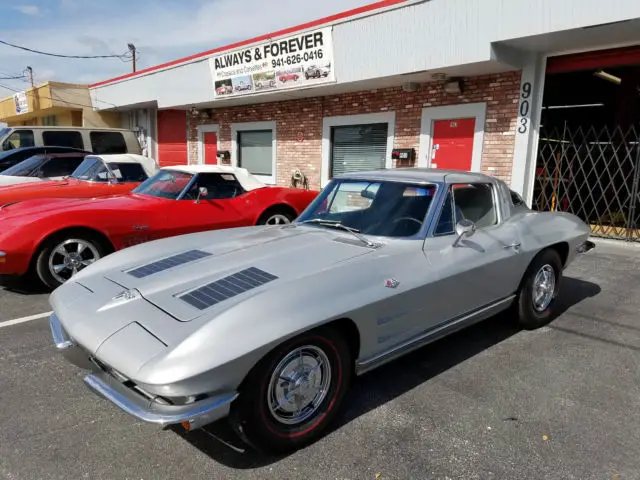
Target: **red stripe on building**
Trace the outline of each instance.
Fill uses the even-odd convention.
[[[575,54],[566,55],[548,58],[546,70],[547,73],[556,73],[595,69],[628,65],[635,64],[640,64],[640,46],[629,47],[606,50],[593,51]]]
[[[89,89],[126,79],[163,69],[194,60],[214,54],[244,46],[297,32],[303,30],[346,19],[355,16],[407,2],[409,0],[381,0],[381,1],[336,14],[292,27],[266,34],[247,40],[199,53],[186,57],[162,64],[144,69],[137,72],[123,75],[89,85]]]

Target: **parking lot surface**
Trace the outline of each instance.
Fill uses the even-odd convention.
[[[34,479],[272,479],[581,479],[640,479],[640,249],[599,242],[597,248],[567,270],[561,288],[561,316],[548,326],[536,331],[518,331],[506,314],[491,319],[423,349],[356,380],[335,428],[316,444],[282,458],[266,458],[253,453],[238,453],[212,438],[205,430],[182,435],[172,431],[161,431],[133,419],[88,391],[83,385],[81,373],[53,352],[46,318],[4,325],[6,321],[47,312],[46,295],[0,290],[0,478],[13,480]],[[209,432],[221,436],[225,429],[215,425]]]

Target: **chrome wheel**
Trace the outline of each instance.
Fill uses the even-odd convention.
[[[290,219],[285,215],[281,214],[274,214],[267,218],[266,222],[264,223],[267,225],[281,225],[288,224],[290,223]]]
[[[550,265],[546,264],[538,271],[534,279],[532,288],[533,290],[532,300],[534,308],[537,312],[541,312],[548,308],[552,301],[555,293],[556,279],[554,268]]]
[[[272,374],[267,392],[267,400],[270,413],[278,422],[287,425],[294,425],[302,423],[314,415],[326,397],[331,383],[331,367],[328,357],[321,348],[311,345],[306,345],[295,349],[288,354],[279,363]]]
[[[81,270],[97,261],[100,257],[98,250],[91,242],[81,239],[69,239],[60,243],[52,250],[48,260],[49,271],[56,281],[63,283]]]

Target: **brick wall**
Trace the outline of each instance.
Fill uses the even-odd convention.
[[[218,124],[220,128],[220,149],[231,151],[231,124],[243,122],[276,121],[277,137],[277,183],[288,186],[292,169],[298,168],[307,175],[312,188],[320,187],[322,126],[323,117],[392,111],[396,111],[395,148],[419,148],[422,108],[468,103],[487,102],[487,108],[482,161],[482,171],[510,181],[517,118],[520,72],[507,73],[465,78],[463,84],[463,95],[446,94],[441,83],[423,83],[416,92],[403,92],[401,87],[389,88],[330,96],[212,110],[212,117],[204,120],[200,114],[189,114],[189,141],[190,161],[195,163],[197,156],[197,124]],[[299,132],[305,137],[301,143],[296,139]]]

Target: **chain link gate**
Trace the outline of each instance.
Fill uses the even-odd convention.
[[[541,126],[532,208],[541,211],[565,211],[576,215],[588,223],[594,236],[640,242],[640,128],[632,127],[625,129],[620,128],[570,127],[565,124],[563,128],[546,129]]]

